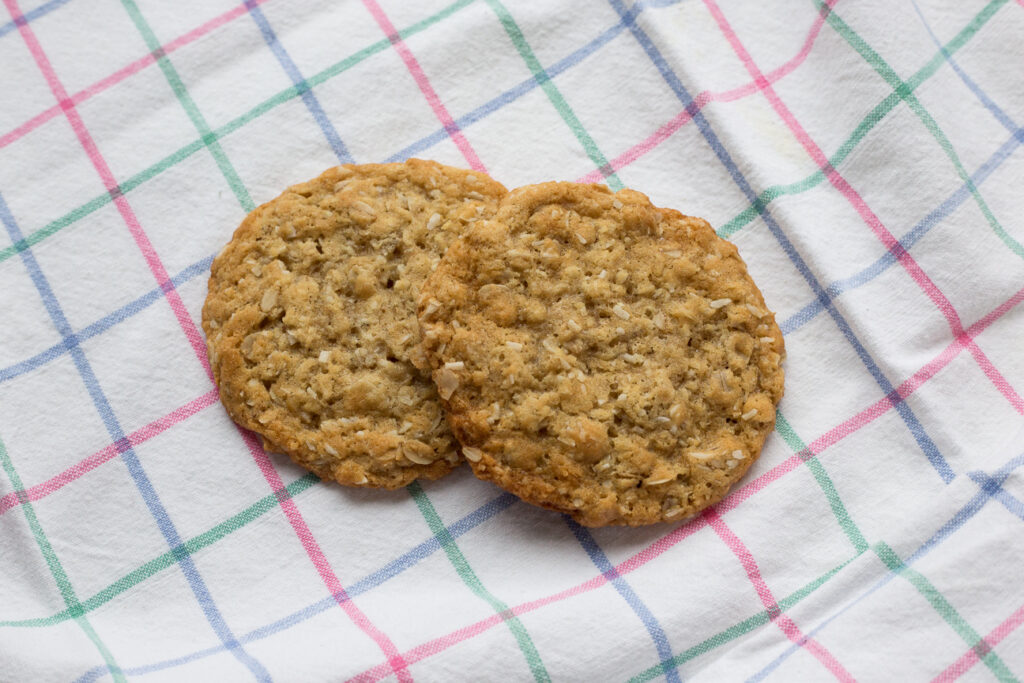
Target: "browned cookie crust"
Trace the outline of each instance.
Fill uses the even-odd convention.
[[[502,201],[494,220],[481,222],[452,246],[421,290],[418,311],[426,352],[452,427],[475,473],[540,506],[564,512],[585,525],[641,524],[682,519],[720,500],[758,457],[783,392],[783,338],[734,245],[719,239],[705,221],[652,206],[645,195],[627,189],[613,194],[605,186],[547,183],[513,190]]]
[[[283,451],[317,475],[345,484],[396,488],[419,478],[438,478],[461,462],[420,350],[415,305],[420,286],[452,241],[475,222],[492,215],[505,188],[488,177],[426,161],[411,160],[406,163],[336,167],[310,182],[297,185],[250,213],[213,263],[203,318],[210,360],[224,405],[235,422],[262,435],[267,450]]]

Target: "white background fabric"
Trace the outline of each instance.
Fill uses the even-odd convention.
[[[838,1],[830,11],[809,1],[457,2],[208,1],[6,0],[0,28],[0,442],[0,680],[525,680],[846,680],[1005,679],[1024,677],[1024,474],[1024,400],[1024,221],[1024,70],[1020,69],[1023,3]],[[266,457],[231,423],[215,398],[197,329],[210,259],[251,207],[339,162],[392,161],[412,155],[486,170],[509,187],[551,179],[599,181],[644,191],[656,203],[706,218],[736,244],[786,333],[787,382],[778,425],[756,466],[717,508],[683,525],[582,530],[555,514],[527,506],[463,471],[397,493],[355,490],[314,482],[284,457]]]

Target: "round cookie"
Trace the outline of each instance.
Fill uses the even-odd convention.
[[[613,194],[605,186],[546,183],[513,190],[503,199],[494,220],[481,222],[453,244],[421,290],[418,312],[426,352],[451,425],[475,473],[534,504],[565,513],[587,526],[678,521],[720,500],[758,456],[775,418],[775,407],[783,394],[783,338],[734,245],[718,238],[706,221],[652,206],[646,196],[628,189]]]
[[[439,478],[462,461],[447,425],[420,346],[415,306],[420,287],[450,243],[475,222],[491,216],[506,188],[488,177],[422,160],[393,164],[340,166],[293,188],[251,212],[213,263],[203,319],[211,365],[226,409],[237,423],[262,435],[267,451],[282,451],[321,477],[349,485],[397,488],[419,478]]]

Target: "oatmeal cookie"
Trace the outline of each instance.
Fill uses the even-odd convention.
[[[717,237],[706,221],[652,206],[646,196],[628,189],[613,194],[605,186],[546,183],[513,190],[503,199],[493,220],[480,222],[453,244],[422,288],[418,309],[424,347],[451,425],[475,473],[534,504],[566,513],[584,525],[641,524],[682,519],[720,500],[758,456],[775,419],[775,407],[783,394],[783,338],[734,245]]]
[[[447,425],[421,350],[414,306],[421,286],[451,242],[475,222],[492,215],[505,188],[487,176],[414,159],[406,163],[340,166],[293,188],[251,212],[213,263],[202,319],[212,368],[226,409],[237,423],[262,435],[266,450],[282,451],[319,476],[350,485],[396,488],[419,478],[439,478],[462,461]]]

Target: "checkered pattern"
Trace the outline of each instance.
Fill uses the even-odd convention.
[[[1024,3],[654,0],[590,2],[245,0],[4,0],[0,24],[0,311],[0,676],[1,680],[659,680],[943,680],[1024,678],[1024,431],[1022,424],[1024,300],[1024,73],[1014,61],[1024,29]],[[787,394],[761,460],[726,500],[690,522],[670,527],[591,530],[524,504],[463,472],[397,492],[352,491],[325,484],[262,449],[220,409],[197,325],[210,259],[244,214],[285,187],[339,162],[397,160],[416,155],[489,172],[510,186],[558,177],[640,188],[657,203],[706,217],[738,245],[788,339]]]

